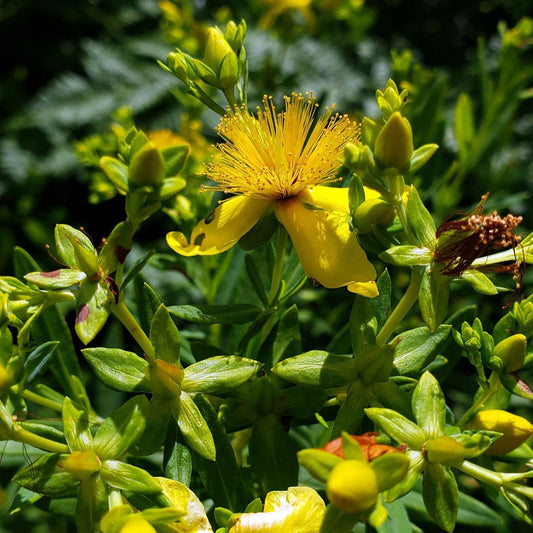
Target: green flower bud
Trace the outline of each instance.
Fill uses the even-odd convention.
[[[164,160],[157,146],[152,142],[147,142],[132,158],[129,167],[129,182],[139,186],[155,186],[161,184],[165,176],[166,168]]]
[[[212,27],[207,30],[206,46],[205,44],[203,63],[209,67],[216,75],[220,84],[220,88],[227,89],[232,87],[236,84],[240,77],[238,59],[234,51],[220,30],[216,27]]]
[[[224,37],[231,47],[236,54],[238,54],[242,46],[246,33],[247,29],[245,21],[242,19],[238,26],[232,21],[229,21],[225,29]]]
[[[353,222],[359,233],[371,233],[374,225],[388,226],[393,220],[395,216],[395,210],[393,206],[384,200],[376,198],[363,201],[357,208],[353,218]]]
[[[492,355],[498,358],[502,361],[502,369],[507,373],[511,373],[519,369],[523,366],[527,347],[527,339],[525,335],[521,334],[515,334],[503,340],[496,345]]]
[[[503,410],[491,409],[478,412],[474,418],[466,425],[466,428],[480,430],[487,430],[502,433],[501,437],[487,449],[486,453],[490,455],[503,455],[515,449],[528,439],[533,433],[533,425],[526,419]]]
[[[347,460],[340,463],[333,468],[326,482],[326,494],[331,503],[343,511],[349,513],[356,513],[368,510],[376,503],[379,490],[376,474],[372,468],[366,461],[356,460]]]
[[[185,57],[183,53],[179,51],[169,53],[167,56],[167,65],[171,72],[182,82],[187,83],[188,81],[189,66]]]
[[[408,120],[402,116],[400,112],[394,112],[387,121],[381,130],[376,140],[374,148],[374,156],[377,163],[384,169],[391,168],[395,168],[400,171],[407,169],[413,152],[413,138],[411,126]]]

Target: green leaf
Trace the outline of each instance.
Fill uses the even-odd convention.
[[[282,361],[272,368],[272,372],[283,379],[296,383],[309,386],[316,386],[324,388],[338,387],[354,381],[357,377],[356,363],[354,359],[348,356],[336,355],[322,351],[314,350]]]
[[[330,503],[326,508],[326,510],[322,524],[321,523],[320,533],[350,533],[353,529],[354,525],[360,520],[357,514],[349,514],[342,511]]]
[[[350,182],[348,191],[349,199],[349,203],[350,213],[353,217],[357,208],[365,199],[365,193],[363,183],[360,177],[356,175],[352,175]]]
[[[434,222],[431,215],[420,199],[418,192],[414,186],[410,186],[407,207],[407,220],[409,227],[419,246],[423,248],[433,249],[436,242],[436,230]]]
[[[182,390],[179,399],[174,400],[171,406],[173,415],[177,422],[187,444],[193,450],[203,457],[209,460],[214,461],[216,457],[216,451],[213,437],[207,424],[192,397],[186,392]]]
[[[339,410],[334,423],[331,436],[333,438],[339,437],[343,431],[351,434],[356,433],[359,429],[364,416],[364,410],[368,403],[370,396],[371,388],[356,379],[350,386],[346,396]]]
[[[377,323],[376,310],[367,298],[357,295],[354,300],[349,321],[350,335],[353,351],[356,357],[365,353],[373,349],[376,345]]]
[[[426,509],[429,515],[439,527],[449,532],[453,531],[456,522],[458,507],[458,491],[456,479],[450,468],[437,464],[431,463],[427,463],[424,471],[423,480],[423,498]]]
[[[417,172],[421,167],[425,165],[434,154],[439,147],[437,144],[432,143],[428,143],[421,146],[414,151],[411,157],[408,171],[411,175]]]
[[[105,156],[100,159],[100,165],[108,178],[118,190],[120,192],[124,194],[128,191],[128,177],[129,171],[128,166],[121,162],[117,159],[109,156]]]
[[[172,306],[168,307],[168,311],[175,316],[183,320],[203,324],[240,324],[253,321],[262,311],[259,307],[249,304],[236,304],[232,305],[200,305],[196,306],[190,305],[186,305]]]
[[[230,391],[247,381],[257,373],[262,366],[262,364],[254,360],[235,356],[214,356],[196,363],[185,368],[184,373],[184,377],[181,385],[183,389],[188,392],[199,392],[217,394]]]
[[[62,415],[63,421],[63,429],[66,440],[69,447],[72,452],[89,450],[93,448],[93,438],[90,430],[89,417],[86,411],[75,406],[67,396],[63,403]]]
[[[149,406],[145,430],[140,438],[135,444],[129,452],[135,455],[146,456],[150,455],[160,449],[163,445],[167,431],[168,426],[171,413],[170,404],[167,398],[158,398],[152,395]]]
[[[86,345],[95,338],[105,324],[110,313],[109,306],[109,300],[111,296],[106,282],[94,283],[86,280],[81,285],[77,297],[77,308],[75,330],[80,340]]]
[[[173,145],[166,147],[161,150],[161,153],[165,162],[166,170],[166,176],[174,176],[178,174],[184,166],[189,150],[189,144],[181,144],[179,145]]]
[[[386,433],[392,437],[400,444],[407,444],[413,450],[422,450],[423,446],[427,439],[425,433],[420,427],[398,413],[390,409],[382,408],[367,408],[365,411],[366,415]]]
[[[261,217],[257,223],[245,234],[239,239],[238,244],[241,249],[246,251],[254,249],[264,244],[270,240],[279,226],[279,224],[274,214],[273,209],[268,209]]]
[[[425,323],[433,332],[443,321],[446,316],[448,310],[448,306],[450,279],[444,276],[435,268],[432,270],[426,268],[422,275],[421,285],[419,293],[419,304],[421,313]]]
[[[409,468],[404,478],[384,493],[385,501],[390,502],[409,494],[417,482],[425,467],[426,462],[423,455],[423,452],[408,450],[405,455],[409,458]]]
[[[100,475],[91,476],[91,477],[79,486],[75,518],[78,533],[93,533],[99,530],[99,525],[102,518],[108,509],[108,490]]]
[[[124,279],[121,285],[121,291],[139,274],[149,261],[152,256],[154,255],[155,251],[154,249],[148,251],[136,260],[133,266],[129,270]]]
[[[58,307],[54,305],[43,311],[37,320],[32,326],[32,338],[40,345],[53,339],[60,342],[55,353],[56,364],[50,367],[52,372],[68,395],[73,396],[74,390],[69,376],[74,375],[81,379],[82,375],[69,327]],[[24,249],[16,247],[13,254],[16,276],[22,278],[27,272],[41,270],[39,266],[31,256]]]
[[[386,262],[399,266],[406,266],[429,265],[433,257],[431,250],[427,248],[422,248],[410,245],[401,245],[399,246],[395,246],[379,254],[379,258]]]
[[[80,270],[70,269],[60,269],[55,271],[45,272],[30,272],[23,277],[29,282],[34,284],[43,289],[66,289],[74,285],[79,284],[82,280],[86,278],[86,274]]]
[[[300,353],[302,349],[301,346],[300,323],[298,309],[296,305],[292,305],[282,314],[276,326],[276,333],[272,348],[272,366],[281,360],[290,356]]]
[[[391,344],[396,346],[394,361],[394,366],[401,375],[418,375],[436,356],[451,332],[451,325],[441,325],[436,330],[432,331],[425,327],[416,328],[402,333],[395,338]]]
[[[216,448],[216,461],[211,461],[199,456],[194,458],[201,479],[210,496],[218,507],[224,507],[235,512],[243,512],[252,495],[243,480],[230,439],[218,417],[217,413],[208,400],[201,395],[196,395],[195,401],[201,414],[206,421],[213,437]]]
[[[76,493],[79,482],[73,475],[58,466],[61,460],[64,460],[68,456],[57,454],[45,454],[32,463],[17,472],[13,478],[14,482],[29,490],[39,493],[47,497],[53,498],[70,496]]]
[[[129,392],[150,392],[150,383],[146,375],[148,364],[146,361],[134,353],[119,349],[98,347],[96,348],[86,348],[82,350],[84,356],[100,380],[106,385],[114,389]]]
[[[172,431],[173,428],[169,428],[167,435],[167,439],[165,443],[163,463],[165,477],[179,482],[190,487],[192,472],[192,454],[190,450],[184,443],[181,435],[177,430]],[[215,445],[218,451],[219,456],[221,453],[222,447],[218,441],[217,431],[213,427],[208,415],[207,416],[204,411],[203,415],[207,420],[216,441]],[[199,458],[200,465],[210,464],[212,463]],[[199,466],[199,471],[202,471],[203,466]],[[209,490],[210,495],[213,492]],[[200,396],[197,398],[204,398]],[[226,441],[228,439],[226,434]]]
[[[156,479],[151,476],[148,472],[140,468],[120,461],[112,460],[107,460],[102,463],[101,474],[103,481],[114,488],[126,491],[133,492],[154,493],[161,492],[161,486]]]
[[[419,426],[425,433],[427,438],[436,438],[444,434],[444,430],[446,417],[446,404],[443,392],[438,382],[434,376],[426,371],[421,377],[417,386],[414,391],[412,400],[413,412]]]
[[[381,492],[389,489],[404,479],[409,469],[410,463],[409,457],[405,454],[400,452],[392,452],[380,456],[373,460],[371,464],[372,468],[376,474],[379,488],[379,492]]]
[[[178,330],[167,309],[162,303],[157,310],[152,320],[150,330],[150,339],[154,347],[156,357],[162,359],[167,362],[174,365],[179,365],[180,347],[180,335]]]
[[[263,491],[284,490],[288,487],[297,485],[298,475],[298,464],[295,445],[288,435],[282,424],[274,414],[269,414],[257,417],[254,423],[252,436],[249,443],[250,459],[251,467],[259,484]]]
[[[374,312],[377,322],[377,331],[382,327],[386,320],[390,311],[392,286],[391,279],[387,269],[385,269],[377,280],[376,284],[379,292],[378,296],[369,300]]]
[[[255,261],[252,254],[246,254],[244,260],[246,272],[251,283],[257,295],[265,308],[268,307],[269,303],[268,297],[266,291],[264,282],[260,274],[259,270]]]
[[[283,412],[300,419],[304,419],[312,416],[321,409],[328,396],[328,392],[322,388],[316,387],[309,387],[305,385],[296,385],[282,390],[282,404]]]
[[[143,395],[137,395],[129,400],[116,410],[107,418],[104,421],[96,433],[94,440],[94,450],[101,460],[114,459],[119,458],[128,451],[133,444],[139,439],[145,428],[148,409],[148,399]]]
[[[98,271],[98,258],[96,250],[89,237],[84,233],[66,224],[57,224],[54,230],[55,241],[58,254],[61,260],[68,266],[77,268],[89,275]]]
[[[468,270],[461,275],[461,278],[469,283],[475,291],[481,294],[489,295],[493,295],[498,294],[498,290],[494,284],[486,275],[481,272],[477,270],[472,269]]]
[[[323,450],[310,448],[308,449],[304,449],[297,452],[298,461],[314,478],[324,483],[325,483],[331,470],[338,464],[343,461],[343,459],[332,453]]]
[[[472,143],[474,139],[475,131],[474,115],[473,110],[473,105],[471,97],[467,93],[463,92],[459,95],[455,109],[455,120],[454,129],[458,147],[459,157],[461,161],[468,159]]]
[[[50,341],[41,345],[30,353],[25,362],[24,370],[25,374],[25,382],[29,383],[45,370],[49,364],[52,357],[59,344],[59,341]]]

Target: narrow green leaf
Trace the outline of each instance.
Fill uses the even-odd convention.
[[[79,270],[71,269],[60,269],[48,272],[30,272],[23,277],[29,282],[34,284],[43,289],[65,289],[78,284],[84,279],[86,278],[86,274]]]
[[[112,297],[106,282],[95,283],[85,280],[80,286],[77,296],[77,309],[75,330],[80,340],[86,345],[95,338],[105,324],[110,313],[109,306],[109,302]]]
[[[13,478],[14,482],[29,490],[39,493],[47,497],[54,498],[70,496],[76,493],[79,482],[73,475],[58,466],[61,460],[64,460],[68,456],[57,454],[45,454],[32,463],[17,472]]]
[[[379,254],[380,259],[388,263],[399,266],[406,266],[429,265],[433,257],[431,250],[428,249],[410,245],[401,245],[399,246],[394,246]]]
[[[318,449],[309,448],[298,451],[297,455],[299,463],[316,479],[324,483],[325,483],[332,468],[344,460],[333,453]]]
[[[148,408],[148,399],[143,395],[137,395],[129,400],[116,410],[107,418],[104,421],[98,430],[94,438],[94,450],[101,460],[114,459],[119,458],[130,449],[131,446],[139,439],[145,428]]]
[[[153,454],[160,449],[163,445],[169,424],[171,412],[169,400],[165,398],[158,398],[152,395],[149,406],[145,430],[140,438],[131,449],[129,452],[135,455],[146,456]]]
[[[382,408],[367,408],[365,411],[367,416],[385,432],[396,440],[399,444],[407,444],[413,450],[422,450],[424,444],[427,439],[425,434],[420,427],[398,413],[390,409]]]
[[[444,320],[448,310],[448,306],[450,279],[444,276],[435,267],[432,271],[426,268],[422,275],[421,285],[419,293],[419,304],[421,313],[425,323],[433,332]]]
[[[107,460],[102,463],[101,471],[101,475],[104,482],[113,487],[122,490],[130,492],[155,493],[161,492],[161,485],[147,472],[140,468],[120,461],[112,460]]]
[[[349,326],[350,330],[350,335],[353,351],[356,357],[364,354],[372,349],[376,346],[377,323],[376,310],[367,298],[357,295],[354,300],[350,316]]]
[[[469,283],[475,291],[481,294],[490,295],[494,295],[498,294],[498,290],[494,284],[486,275],[481,272],[477,270],[472,269],[468,270],[461,275],[461,278]]]
[[[455,119],[454,128],[459,154],[459,158],[462,162],[467,159],[470,152],[471,145],[474,138],[475,130],[473,107],[472,99],[467,93],[463,92],[459,95],[455,109]]]
[[[314,350],[282,361],[272,368],[272,372],[278,376],[289,381],[303,385],[327,388],[342,386],[355,380],[357,376],[356,363],[354,359],[348,356],[336,355],[322,351]]]
[[[332,504],[328,504],[321,527],[320,533],[350,533],[355,525],[359,520],[359,517],[355,514],[350,514],[340,510]]]
[[[261,311],[259,307],[249,304],[236,304],[232,305],[200,305],[196,306],[190,305],[186,305],[172,306],[168,307],[168,311],[175,316],[183,320],[203,324],[240,324],[253,321]]]
[[[339,437],[343,431],[352,434],[357,433],[364,416],[364,410],[368,403],[370,396],[371,389],[360,381],[356,380],[350,385],[346,396],[337,414],[332,431],[331,438]]]
[[[379,489],[379,493],[389,489],[404,479],[409,469],[410,463],[409,457],[405,454],[400,452],[392,452],[383,455],[377,458],[372,461],[372,467],[377,477]]]
[[[253,432],[249,444],[251,466],[257,480],[263,491],[284,490],[288,487],[297,485],[298,471],[298,462],[296,458],[296,447],[279,420],[275,415],[271,414],[256,418],[253,427]]]
[[[418,192],[414,186],[410,186],[407,207],[407,220],[411,231],[420,247],[432,249],[436,241],[436,230],[434,222],[431,215],[420,199]]]
[[[150,383],[146,376],[148,365],[146,361],[134,353],[119,349],[98,347],[96,348],[86,348],[82,350],[83,355],[101,381],[106,385],[114,389],[129,392],[150,392]]]
[[[195,456],[195,460],[201,480],[208,492],[215,502],[215,506],[227,508],[235,512],[243,512],[252,496],[243,480],[230,439],[219,419],[216,411],[202,395],[196,395],[195,401],[202,416],[206,421],[213,437],[216,448],[216,461],[211,461],[199,456]]]
[[[93,438],[90,430],[89,417],[86,411],[75,406],[67,396],[63,403],[62,417],[63,421],[63,428],[66,440],[69,447],[72,452],[89,450],[93,448]]]
[[[157,310],[152,320],[150,328],[150,339],[154,347],[156,357],[162,359],[170,364],[179,365],[181,344],[179,331],[171,317],[167,308],[162,303]]]
[[[91,477],[79,486],[75,517],[76,519],[77,533],[93,533],[99,530],[101,520],[108,509],[108,491],[106,486],[101,477],[97,475]]]
[[[117,159],[109,156],[105,156],[100,159],[100,165],[106,175],[120,193],[124,193],[128,191],[128,177],[129,171],[128,166],[121,162]]]
[[[30,353],[25,362],[24,373],[25,371],[25,382],[29,383],[45,370],[49,364],[53,355],[59,344],[59,341],[50,341],[41,345]]]
[[[448,532],[453,531],[456,522],[458,507],[458,491],[456,479],[450,468],[434,463],[427,463],[425,467],[423,478],[423,498],[426,509],[429,515],[436,523],[440,527]]]
[[[167,176],[175,176],[180,172],[184,165],[189,151],[189,144],[177,144],[166,147],[161,150],[161,153],[165,162]]]
[[[178,424],[187,444],[196,452],[203,457],[209,460],[214,461],[216,457],[216,450],[212,434],[206,422],[193,399],[188,393],[182,390],[179,400],[172,404],[172,413]]]
[[[420,327],[402,333],[395,338],[391,344],[396,345],[394,361],[394,366],[401,375],[418,375],[435,357],[439,352],[450,333],[451,329],[451,325],[441,325],[436,330],[432,331],[426,327]]]
[[[425,372],[421,377],[417,386],[413,394],[412,405],[414,414],[419,426],[425,433],[427,438],[436,438],[444,434],[444,430],[446,417],[446,404],[443,392],[438,382],[430,372]]]
[[[232,390],[247,381],[257,373],[263,365],[255,360],[233,356],[214,356],[196,363],[185,368],[184,373],[184,377],[181,385],[183,389],[188,392],[200,392],[218,394]]]

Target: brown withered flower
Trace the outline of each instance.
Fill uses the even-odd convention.
[[[522,217],[511,214],[501,217],[495,210],[489,215],[483,214],[483,207],[490,193],[486,193],[481,199],[480,203],[470,212],[456,219],[445,219],[439,227],[436,234],[438,240],[434,253],[434,260],[441,265],[441,274],[453,277],[458,277],[471,267],[474,261],[479,258],[502,249],[512,248],[513,250],[521,243],[521,236],[512,232],[522,222]],[[517,280],[520,278],[523,261],[515,255],[515,261],[506,265],[493,266],[490,270],[514,274],[513,278]],[[483,265],[478,265],[476,269],[483,270]]]

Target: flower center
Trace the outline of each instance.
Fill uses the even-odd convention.
[[[281,199],[293,197],[305,189],[336,180],[336,171],[341,165],[345,145],[349,142],[358,142],[359,127],[345,115],[332,114],[333,108],[326,108],[325,112],[315,120],[315,115],[318,105],[312,94],[298,95],[293,93],[291,97],[285,97],[285,110],[278,114],[271,98],[264,96],[263,108],[257,107],[257,118],[243,109],[238,109],[222,118],[217,131],[226,142],[218,145],[214,160],[206,166],[206,175],[218,185],[205,188],[266,199]]]

